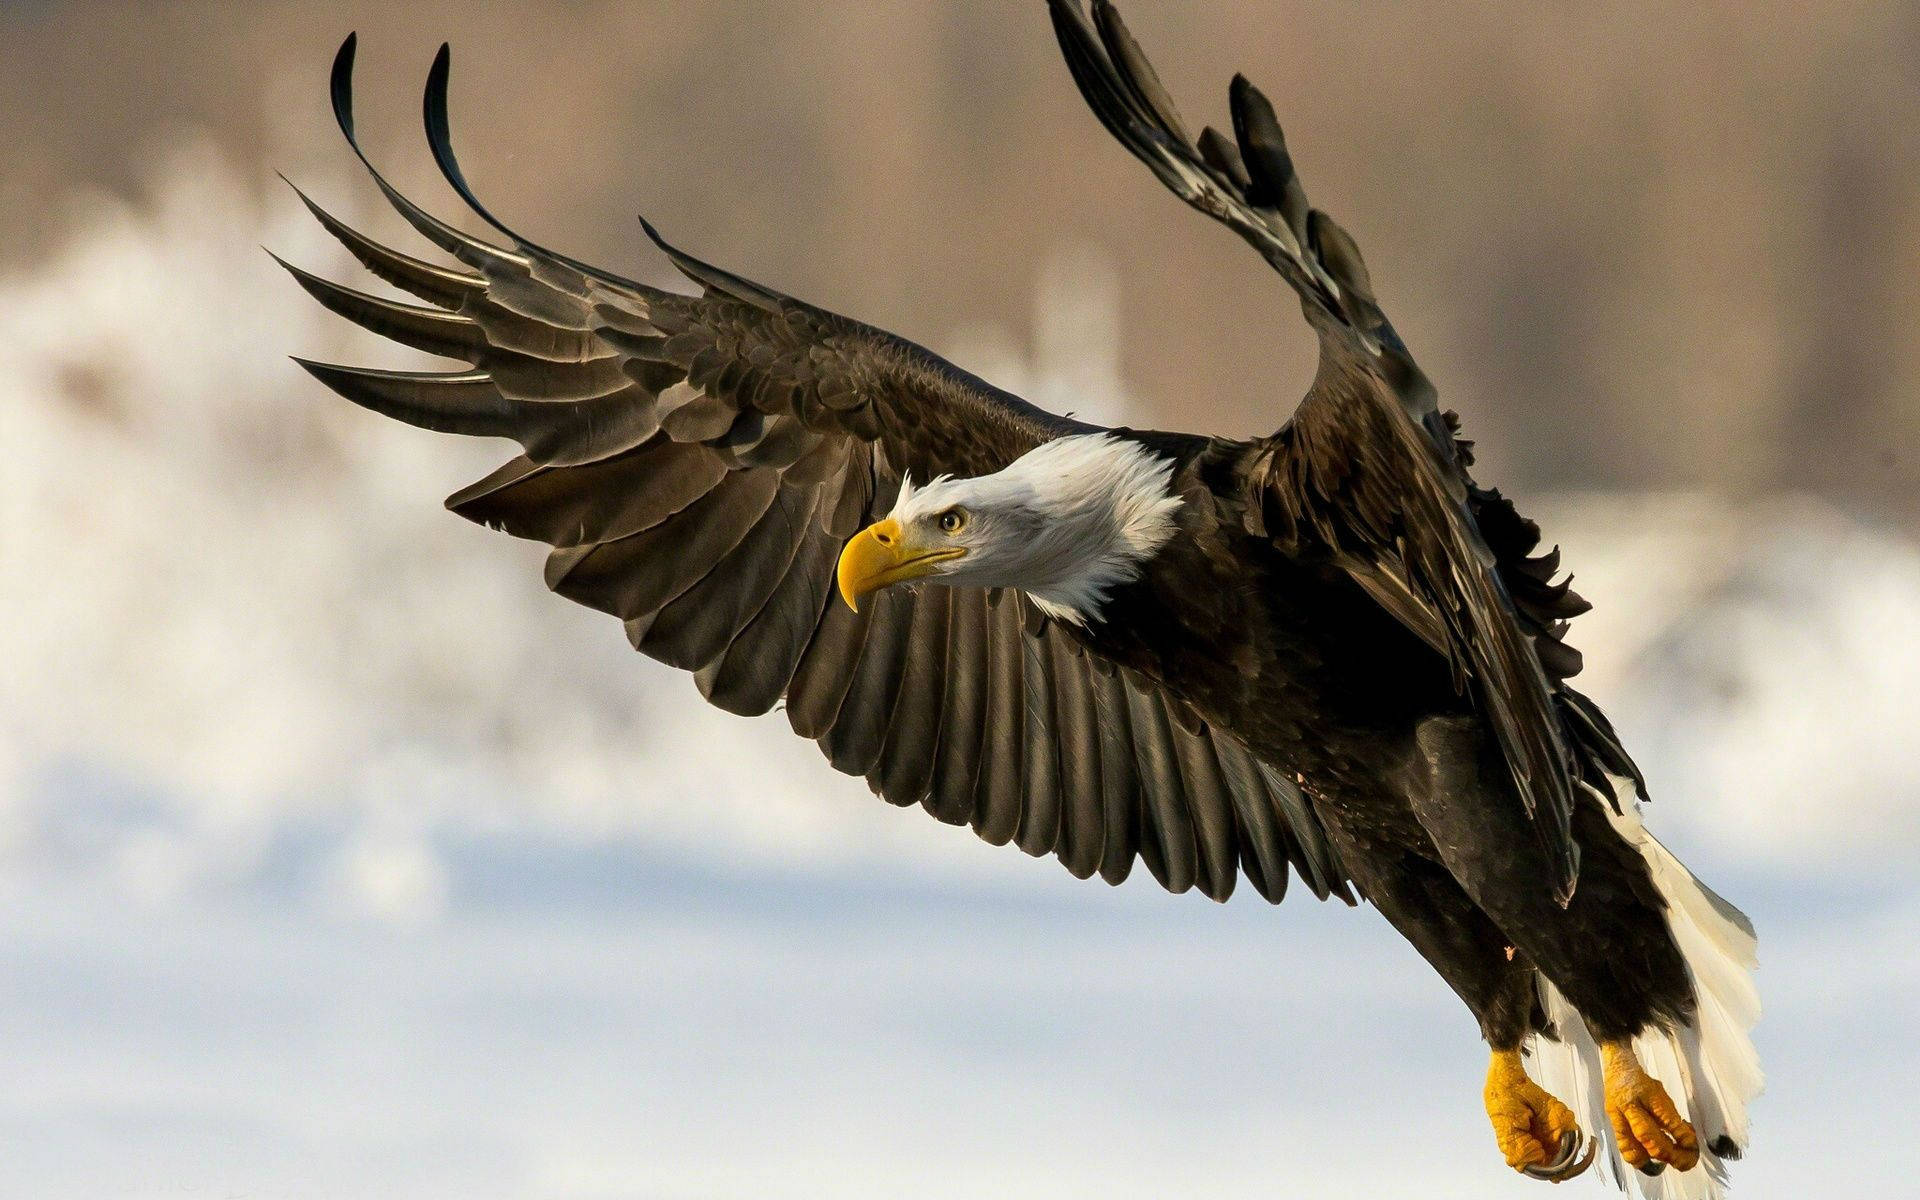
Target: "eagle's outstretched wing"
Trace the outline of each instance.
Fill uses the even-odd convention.
[[[1322,349],[1313,388],[1251,473],[1248,520],[1254,532],[1288,546],[1328,551],[1376,601],[1448,659],[1458,686],[1470,690],[1495,732],[1512,779],[1556,870],[1552,885],[1563,902],[1572,895],[1579,863],[1569,824],[1577,786],[1613,797],[1608,775],[1640,778],[1599,709],[1563,683],[1580,668],[1579,654],[1563,642],[1564,622],[1589,607],[1563,583],[1553,584],[1559,552],[1532,557],[1540,535],[1497,491],[1479,488],[1468,474],[1470,448],[1377,304],[1357,245],[1329,216],[1310,207],[1268,100],[1241,75],[1230,86],[1233,140],[1208,127],[1194,140],[1148,62],[1107,0],[1094,0],[1091,19],[1077,0],[1050,0],[1056,32],[1079,88],[1102,123],[1182,199],[1228,226],[1260,252],[1297,292]]]
[[[1093,428],[1042,411],[889,334],[793,300],[657,242],[702,294],[675,294],[621,278],[513,235],[475,200],[450,149],[446,117],[447,51],[430,72],[425,104],[428,139],[448,181],[507,241],[492,245],[433,218],[372,174],[404,219],[466,269],[439,267],[376,244],[307,202],[317,218],[375,275],[427,302],[417,306],[365,295],[289,267],[304,288],[333,311],[401,343],[471,364],[450,374],[386,372],[304,363],[324,383],[367,408],[428,429],[518,440],[524,454],[447,501],[460,515],[553,546],[545,578],[558,593],[621,618],[638,650],[692,672],[708,700],[738,714],[764,713],[782,700],[795,732],[818,741],[836,769],[863,776],[878,794],[1036,855],[1055,853],[1075,875],[1125,879],[1137,855],[1167,888],[1226,898],[1242,870],[1269,900],[1283,896],[1290,862],[1317,895],[1347,894],[1322,833],[1294,784],[1146,677],[1093,656],[1014,593],[942,587],[884,590],[856,614],[834,597],[834,565],[846,538],[890,509],[903,474],[973,476],[997,470],[1044,440]],[[354,39],[335,60],[332,98],[341,127],[355,150],[350,87]]]

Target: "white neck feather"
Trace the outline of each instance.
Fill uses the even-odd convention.
[[[1112,587],[1136,578],[1142,567],[1177,530],[1175,515],[1183,502],[1169,490],[1173,464],[1129,440],[1103,434],[1069,437],[1045,444],[1013,464],[1009,471],[1024,468],[1049,506],[1062,514],[1062,532],[1072,532],[1075,553],[1066,569],[1025,589],[1036,605],[1053,618],[1080,625],[1097,616]]]
[[[893,515],[908,520],[958,504],[987,526],[983,542],[956,566],[945,583],[1014,587],[1025,592],[1042,611],[1059,620],[1081,625],[1097,617],[1112,588],[1137,577],[1142,567],[1177,530],[1176,514],[1183,501],[1170,490],[1173,463],[1126,438],[1103,433],[1064,437],[1041,445],[995,474],[966,480],[938,479],[919,489],[905,483]]]

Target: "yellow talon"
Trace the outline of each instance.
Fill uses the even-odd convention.
[[[1519,1050],[1494,1050],[1491,1059],[1484,1094],[1486,1108],[1506,1163],[1518,1171],[1557,1183],[1581,1174],[1592,1161],[1591,1148],[1585,1156],[1580,1155],[1581,1130],[1570,1109],[1527,1077]]]
[[[1697,1164],[1700,1144],[1693,1126],[1681,1115],[1662,1084],[1645,1073],[1627,1040],[1603,1043],[1601,1053],[1605,1073],[1604,1102],[1622,1158],[1630,1165],[1647,1173],[1657,1173],[1668,1165],[1684,1172]]]

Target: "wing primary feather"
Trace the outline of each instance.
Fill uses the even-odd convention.
[[[1249,204],[1278,210],[1302,247],[1308,245],[1308,204],[1270,100],[1243,75],[1236,74],[1230,86],[1230,105],[1241,157],[1253,185],[1247,192]]]
[[[942,586],[923,586],[915,597],[902,678],[887,729],[883,753],[870,780],[885,799],[899,807],[919,803],[938,818],[940,811],[932,802],[932,778],[943,726],[944,685],[953,590]],[[959,824],[969,815],[962,812]]]
[[[1168,879],[1166,850],[1156,828],[1152,805],[1157,802],[1156,790],[1164,787],[1158,768],[1156,742],[1158,732],[1147,711],[1151,698],[1143,694],[1128,675],[1123,675],[1139,791],[1139,803],[1132,814],[1135,830],[1133,838],[1139,859],[1155,880],[1165,887]]]
[[[914,598],[894,587],[875,594],[869,601],[874,611],[851,680],[830,733],[821,741],[833,766],[845,774],[865,776],[872,771],[884,747],[885,736],[898,693],[912,621]]]
[[[1197,146],[1204,161],[1217,172],[1224,176],[1240,191],[1244,194],[1251,184],[1245,165],[1233,143],[1216,129],[1208,125],[1199,137]]]
[[[1118,885],[1130,875],[1139,848],[1136,814],[1143,801],[1135,759],[1123,676],[1118,670],[1096,673],[1093,682],[1101,751],[1100,797],[1104,808],[1104,840],[1099,869],[1102,877],[1109,885]]]
[[[1647,785],[1642,771],[1624,749],[1610,721],[1592,700],[1570,687],[1561,687],[1555,697],[1575,720],[1576,741],[1594,754],[1605,771],[1630,779],[1640,800],[1648,799]]]
[[[343,42],[335,58],[330,77],[331,102],[336,121],[351,149],[388,200],[412,226],[430,241],[470,266],[483,270],[504,266],[526,270],[531,264],[528,258],[472,237],[421,209],[391,185],[372,163],[356,138],[353,115],[351,82],[358,34],[350,33]]]
[[[1092,673],[1084,653],[1071,646],[1065,633],[1050,625],[1045,635],[1053,683],[1055,737],[1058,749],[1061,802],[1060,829],[1057,852],[1061,861],[1076,878],[1089,878],[1101,865],[1105,843],[1101,772],[1097,720],[1091,693]]]
[[[388,283],[445,309],[456,310],[485,296],[485,281],[481,278],[433,264],[381,245],[338,220],[283,175],[283,179],[321,226],[338,241],[371,273]]]
[[[639,220],[645,234],[685,276],[703,286],[776,315],[781,314],[790,301],[780,293],[701,260],[681,250],[667,241],[643,215]]]
[[[292,360],[338,394],[363,407],[420,428],[472,436],[514,437],[518,431],[517,404],[502,395],[486,372],[432,373],[361,369],[296,358]]]
[[[792,686],[800,659],[818,625],[823,605],[835,599],[829,583],[838,546],[816,523],[809,528],[784,581],[716,663],[710,664],[695,677],[702,694],[714,705],[739,715],[758,715],[771,709]]]
[[[442,43],[430,68],[422,102],[426,135],[437,166],[450,185],[473,212],[522,249],[537,257],[551,260],[585,276],[622,289],[646,292],[644,285],[545,247],[521,236],[498,219],[477,197],[468,183],[452,148],[448,107],[448,84],[450,76],[450,44]]]
[[[1263,897],[1276,905],[1284,898],[1288,881],[1287,835],[1247,750],[1231,735],[1217,729],[1212,731],[1212,747],[1239,822],[1242,860],[1250,880]]]
[[[937,819],[950,824],[969,824],[975,815],[983,726],[988,707],[989,633],[986,593],[977,589],[957,589],[951,594],[941,727],[927,807]]]
[[[1362,319],[1377,316],[1372,310],[1374,299],[1370,278],[1356,242],[1330,215],[1320,210],[1311,210],[1308,217],[1310,242],[1314,253],[1347,295],[1350,317]]]
[[[457,359],[476,365],[499,355],[489,344],[479,325],[469,318],[437,308],[398,303],[351,289],[303,270],[269,251],[269,256],[292,276],[301,287],[324,307],[370,331],[424,352]]]
[[[815,495],[812,491],[777,488],[767,509],[741,542],[717,561],[707,575],[660,610],[636,648],[663,663],[691,671],[698,671],[720,656],[769,599],[786,575],[810,522]]]
[[[1294,862],[1303,879],[1319,900],[1336,894],[1350,904],[1355,903],[1346,885],[1344,875],[1318,822],[1307,806],[1306,797],[1298,785],[1264,762],[1252,759],[1266,790],[1268,801],[1282,815],[1287,827],[1293,835],[1292,846],[1297,852]]]
[[[1028,600],[1016,594],[1009,598],[1020,610],[1021,673],[1024,685],[1024,714],[1022,724],[1024,748],[1023,767],[1024,801],[1015,841],[1024,852],[1036,857],[1052,852],[1059,842],[1062,804],[1059,741],[1054,728],[1053,675],[1044,640],[1025,629],[1035,611]]]
[[[746,537],[771,505],[778,483],[772,472],[735,472],[672,519],[632,536],[593,546],[556,550],[549,558],[546,577],[549,588],[577,602],[629,621],[653,614],[697,584]]]
[[[1168,890],[1180,894],[1192,888],[1197,878],[1197,857],[1193,829],[1188,816],[1171,727],[1159,696],[1129,671],[1126,688],[1143,801],[1139,813],[1141,856],[1157,880]]]
[[[1191,141],[1176,107],[1151,65],[1131,35],[1114,6],[1106,0],[1094,0],[1093,13],[1096,26],[1116,74],[1141,109],[1152,117],[1161,130],[1176,143],[1184,145]]]
[[[450,78],[450,43],[442,42],[430,67],[423,95],[422,106],[426,136],[435,161],[443,176],[472,211],[508,239],[529,250],[551,257],[559,257],[515,232],[494,216],[472,191],[452,149],[448,100],[448,86]]]
[[[1192,733],[1176,721],[1171,731],[1197,848],[1197,880],[1200,890],[1211,899],[1222,903],[1230,897],[1237,883],[1239,853],[1233,807],[1204,726]]]
[[[857,611],[830,601],[822,607],[818,624],[801,655],[787,692],[787,716],[795,734],[821,742],[830,733],[844,700],[876,607],[870,604]],[[835,554],[840,550],[837,538],[831,545]]]
[[[617,393],[570,403],[539,402],[506,395],[489,372],[435,373],[374,370],[320,363],[295,357],[294,361],[331,389],[360,405],[417,427],[469,436],[497,436],[518,440],[533,462],[550,465],[570,465],[607,458],[641,444],[656,430],[651,407],[630,404],[629,397]]]
[[[1070,72],[1095,114],[1113,135],[1131,148],[1137,143],[1132,124],[1134,117],[1131,100],[1118,85],[1112,68],[1099,44],[1097,35],[1076,0],[1049,0],[1052,20]],[[1159,172],[1163,167],[1142,153],[1142,157]]]
[[[519,537],[541,540],[557,548],[610,542],[656,526],[705,495],[728,474],[718,457],[701,445],[674,442],[661,435],[641,448],[595,462],[564,469],[541,465],[523,455],[447,499],[446,506],[459,515]]]
[[[973,825],[978,835],[991,844],[1003,845],[1018,833],[1024,792],[1026,683],[1023,674],[1024,651],[1017,596],[1009,591],[1000,590],[987,593],[988,657],[988,694]]]

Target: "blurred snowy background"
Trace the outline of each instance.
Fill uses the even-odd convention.
[[[1482,1061],[1466,1011],[1371,911],[1165,897],[1143,878],[1114,891],[875,802],[784,728],[705,710],[689,681],[628,652],[618,624],[547,595],[536,550],[445,515],[437,500],[507,455],[386,424],[321,392],[284,355],[396,366],[406,359],[307,302],[258,247],[340,279],[358,278],[274,178],[277,167],[361,227],[409,245],[330,134],[323,72],[341,34],[362,31],[362,126],[395,177],[450,216],[411,121],[428,53],[455,38],[454,116],[476,184],[542,238],[666,283],[630,221],[640,205],[694,252],[907,334],[1041,403],[1102,419],[1248,433],[1277,424],[1306,380],[1312,344],[1257,261],[1159,193],[1080,110],[1038,5],[736,5],[713,2],[557,8],[24,5],[0,7],[0,220],[0,1026],[0,1196],[823,1196],[1538,1195],[1499,1166],[1476,1101]],[[1274,95],[1313,193],[1361,238],[1388,305],[1503,482],[1562,546],[1595,610],[1576,625],[1587,689],[1609,708],[1654,782],[1654,827],[1761,926],[1769,1088],[1737,1195],[1900,1195],[1920,970],[1920,701],[1917,292],[1920,8],[1823,3],[1787,32],[1734,6],[1449,18],[1415,3],[1354,29],[1341,5],[1136,4],[1127,12],[1193,118],[1219,119],[1226,75],[1244,68]]]

